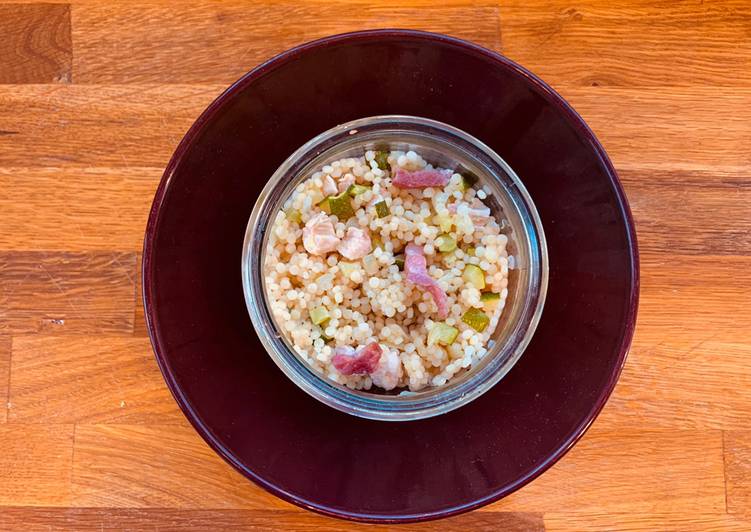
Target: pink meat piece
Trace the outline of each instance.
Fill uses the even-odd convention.
[[[447,185],[452,174],[451,170],[423,170],[411,171],[401,168],[397,168],[394,174],[392,184],[398,188],[407,189],[434,187],[443,187]]]
[[[321,212],[307,221],[303,230],[303,245],[308,252],[315,255],[319,255],[336,250],[340,240],[336,235],[333,224],[327,215]]]
[[[370,253],[372,246],[370,237],[368,232],[359,228],[349,227],[345,236],[337,246],[337,251],[346,258],[352,260],[361,258]]]
[[[355,177],[351,175],[342,178],[338,182],[338,192],[341,193],[347,190],[349,187],[355,183]]]
[[[342,375],[360,375],[369,374],[377,369],[382,352],[379,343],[373,342],[356,351],[350,347],[336,347],[332,361],[333,365]]]
[[[421,247],[411,243],[406,246],[405,253],[405,270],[407,278],[410,282],[427,290],[431,295],[438,308],[438,314],[441,319],[445,319],[448,315],[448,309],[447,296],[436,281],[427,273],[427,262]]]
[[[323,178],[323,183],[322,190],[325,196],[336,195],[338,190],[337,185],[333,178],[328,175]]]

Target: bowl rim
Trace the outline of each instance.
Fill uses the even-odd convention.
[[[633,217],[615,168],[592,130],[566,100],[535,74],[497,52],[468,41],[442,34],[410,29],[373,29],[336,34],[304,43],[277,54],[246,73],[215,98],[193,123],[177,146],[166,167],[156,191],[147,222],[144,239],[141,277],[145,319],[151,344],[160,370],[169,389],[186,418],[211,448],[240,473],[277,497],[303,508],[328,516],[362,522],[385,523],[400,523],[426,521],[461,514],[496,501],[528,484],[561,459],[587,431],[608,400],[622,372],[635,330],[640,286],[638,245]],[[161,345],[161,338],[155,322],[155,296],[153,286],[152,269],[155,238],[159,230],[160,214],[175,172],[206,124],[235,96],[258,79],[310,51],[344,44],[380,40],[410,40],[453,46],[468,54],[491,61],[497,66],[525,79],[549,104],[557,109],[590,145],[606,172],[625,223],[626,237],[631,253],[630,275],[632,282],[628,299],[628,308],[615,367],[586,416],[564,439],[560,445],[527,474],[480,499],[449,508],[417,514],[393,515],[360,514],[322,505],[306,500],[276,486],[245,466],[223,445],[218,437],[202,420],[177,383]]]

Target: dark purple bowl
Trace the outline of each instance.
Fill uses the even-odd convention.
[[[424,520],[457,514],[497,500],[526,484],[551,466],[577,441],[603,407],[619,376],[633,334],[638,296],[638,256],[634,229],[627,202],[612,165],[590,129],[562,98],[534,75],[500,55],[464,41],[424,32],[383,30],[335,36],[297,47],[254,69],[222,94],[198,119],[178,147],[157,190],[146,232],[143,271],[146,317],[156,357],[170,390],[197,431],[223,458],[250,479],[287,501],[325,514],[357,520],[391,522]],[[396,423],[372,421],[343,414],[309,397],[283,375],[263,349],[245,309],[240,268],[244,231],[255,200],[269,177],[291,152],[320,132],[356,118],[387,114],[417,115],[449,123],[484,141],[511,165],[525,183],[539,211],[548,241],[550,276],[546,306],[535,336],[515,368],[494,388],[464,408],[431,419]]]

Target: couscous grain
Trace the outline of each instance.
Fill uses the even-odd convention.
[[[273,221],[264,260],[265,290],[275,319],[300,356],[322,375],[356,390],[408,388],[413,391],[446,384],[458,373],[480,360],[488,353],[490,336],[499,323],[508,293],[508,270],[515,264],[507,249],[508,237],[501,231],[508,223],[495,218],[484,202],[491,194],[489,187],[474,188],[475,178],[432,166],[415,151],[365,151],[363,156],[331,161],[297,186]]]

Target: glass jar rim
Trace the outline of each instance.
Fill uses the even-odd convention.
[[[427,118],[403,115],[381,115],[359,119],[336,126],[318,135],[301,146],[280,165],[257,198],[247,226],[242,255],[242,279],[246,305],[254,327],[266,351],[285,374],[309,395],[338,410],[364,418],[394,421],[421,419],[451,411],[474,400],[500,381],[519,359],[530,340],[541,316],[547,291],[548,271],[547,249],[541,220],[529,194],[520,179],[509,165],[489,147],[468,133],[447,124]],[[481,368],[461,382],[434,387],[425,392],[404,392],[398,395],[382,395],[352,390],[332,381],[316,371],[293,350],[273,319],[268,304],[262,272],[266,247],[266,224],[271,223],[282,204],[289,196],[290,184],[300,180],[306,169],[345,142],[365,142],[362,137],[377,136],[387,132],[400,132],[405,135],[430,135],[436,142],[471,151],[473,156],[481,157],[488,167],[488,174],[500,180],[499,173],[510,182],[511,188],[501,187],[509,196],[523,223],[522,231],[529,253],[529,275],[525,305],[519,317],[513,344],[497,346],[485,356],[488,360]]]

